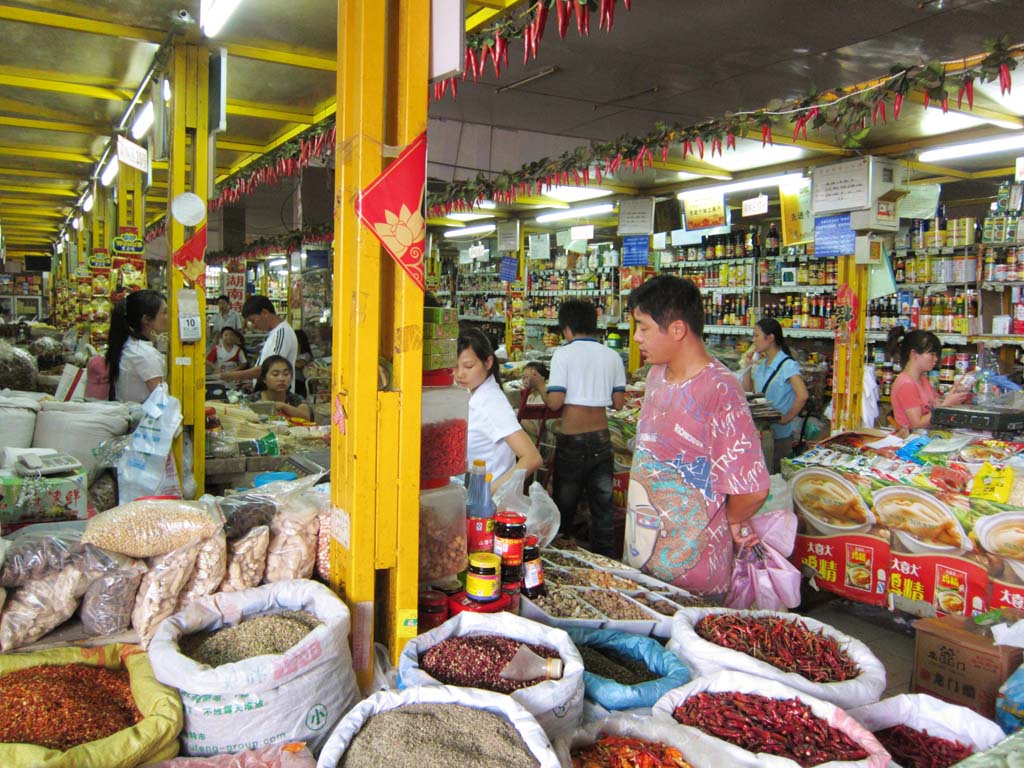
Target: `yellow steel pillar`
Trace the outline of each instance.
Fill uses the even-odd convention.
[[[842,325],[837,331],[833,365],[833,409],[832,428],[833,432],[855,429],[861,425],[863,379],[865,356],[865,327],[868,274],[868,266],[855,263],[855,256],[838,257],[838,278],[841,295],[844,287],[848,287],[851,295],[856,298],[849,315],[841,317],[836,321]]]
[[[120,230],[126,228],[134,228],[139,237],[143,238],[145,234],[143,189],[142,172],[123,163],[118,165],[117,198],[117,220],[118,232],[112,234],[120,234]]]
[[[93,180],[91,184],[94,201],[89,220],[90,242],[90,253],[98,249],[109,249],[109,242],[107,238],[107,221],[109,190],[97,180]]]
[[[209,198],[208,85],[209,51],[201,45],[176,45],[171,54],[170,79],[172,88],[167,220],[167,234],[169,261],[167,267],[168,301],[171,317],[169,358],[168,363],[170,393],[181,402],[184,427],[190,432],[192,447],[192,471],[195,478],[197,495],[203,493],[205,473],[205,293],[200,286],[191,285],[173,264],[173,254],[179,250],[193,233],[192,228],[186,228],[172,216],[170,206],[175,197],[186,192],[193,192],[205,201]],[[179,325],[178,293],[187,288],[196,288],[202,338],[194,343],[182,343]],[[183,435],[175,440],[174,454],[180,471],[182,465]]]
[[[422,357],[422,292],[389,257],[354,212],[357,195],[377,177],[394,151],[408,144],[426,128],[430,5],[416,0],[338,0],[338,98],[335,222],[333,380],[331,583],[352,607],[352,661],[362,687],[372,679],[374,637],[381,634],[395,660],[406,640],[416,634],[416,600],[418,569],[418,499]],[[381,355],[393,360],[393,391],[378,392],[378,361]]]

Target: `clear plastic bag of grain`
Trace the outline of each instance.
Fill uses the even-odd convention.
[[[52,572],[40,579],[29,582],[11,591],[0,616],[0,650],[5,653],[29,644],[47,634],[73,615],[78,605],[86,580],[82,572],[75,566],[69,566],[59,571]]]
[[[240,539],[227,542],[226,573],[218,591],[223,592],[237,592],[257,586],[261,583],[265,572],[270,535],[270,526],[263,525],[252,529]]]
[[[189,579],[178,600],[177,610],[180,610],[191,601],[215,592],[223,580],[227,569],[227,542],[224,532],[219,532],[201,543],[196,560],[195,567]]]
[[[280,503],[280,507],[270,526],[270,540],[267,552],[266,570],[264,576],[264,583],[311,578],[315,566],[318,544],[320,501],[311,494],[296,493],[286,496]]]
[[[100,513],[88,521],[81,541],[136,558],[148,558],[164,555],[212,536],[221,528],[222,522],[216,512],[202,503],[173,499],[148,499],[142,498]]]
[[[141,580],[147,569],[144,561],[126,558],[128,562],[119,568],[102,574],[92,579],[82,599],[79,615],[83,627],[91,636],[105,636],[125,631],[131,626],[131,618]]]
[[[132,613],[132,625],[139,635],[143,647],[147,646],[159,622],[175,613],[179,596],[187,583],[195,565],[201,543],[197,541],[168,553],[147,560],[148,570],[141,582]]]
[[[81,529],[48,525],[27,527],[16,532],[9,539],[0,541],[0,547],[6,550],[0,560],[0,587],[16,587],[38,580],[51,573],[57,572],[71,564],[82,535]]]

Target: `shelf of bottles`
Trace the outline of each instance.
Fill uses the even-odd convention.
[[[456,294],[451,304],[457,308],[460,319],[476,322],[505,323],[507,315],[507,283],[499,279],[499,272],[488,265],[481,265],[481,269],[459,270],[457,278]],[[450,290],[438,290],[435,295],[444,303],[450,300]]]
[[[563,301],[571,299],[586,299],[594,304],[598,313],[599,327],[604,328],[621,320],[622,302],[619,287],[620,283],[618,266],[610,263],[602,265],[581,257],[577,268],[539,268],[532,266],[528,269],[524,311],[527,324],[551,326],[557,325],[558,308]],[[610,257],[600,257],[610,261]]]

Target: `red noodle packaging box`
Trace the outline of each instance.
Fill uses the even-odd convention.
[[[888,531],[878,529],[862,534],[838,535],[826,535],[806,532],[798,534],[791,560],[809,576],[813,576],[818,587],[858,602],[880,606],[885,605],[887,601],[890,554],[890,544]]]

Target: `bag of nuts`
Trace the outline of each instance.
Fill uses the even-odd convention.
[[[222,526],[218,515],[201,503],[172,499],[139,499],[98,514],[89,520],[82,538],[82,543],[90,543],[108,550],[138,558],[147,558],[166,554],[211,536]]]
[[[292,494],[284,500],[270,527],[270,541],[268,547],[264,582],[269,583],[299,579],[307,579],[312,576],[317,554],[319,525],[319,503],[304,494]]]
[[[224,579],[227,567],[227,541],[222,531],[201,542],[196,560],[195,567],[185,587],[179,597],[177,609],[181,610],[188,602],[214,592]]]
[[[270,528],[264,525],[253,528],[241,538],[228,543],[226,573],[218,591],[225,592],[241,591],[259,585],[263,578],[266,566],[266,558],[270,537]]]
[[[77,567],[69,566],[60,571],[52,572],[40,579],[31,581],[12,591],[0,618],[0,650],[5,653],[33,642],[57,627],[73,615],[87,579]]]
[[[84,629],[92,636],[104,636],[127,630],[130,626],[132,613],[141,580],[147,570],[144,561],[129,559],[129,566],[103,574],[92,580],[83,598],[79,614]]]
[[[164,555],[152,558],[148,562],[149,569],[143,578],[137,595],[132,617],[132,625],[139,634],[141,644],[146,648],[158,624],[175,612],[179,596],[193,571],[201,543],[197,541]]]
[[[466,490],[462,486],[450,484],[440,488],[420,492],[419,542],[419,578],[420,582],[440,580],[455,575],[466,569],[467,563],[466,519],[465,515],[466,501]]]

